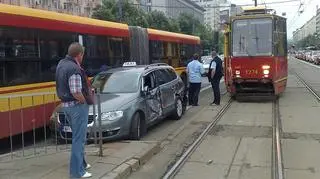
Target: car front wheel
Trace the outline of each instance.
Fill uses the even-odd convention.
[[[133,140],[140,140],[141,136],[141,117],[139,113],[137,113],[139,112],[135,113],[132,119],[131,126],[130,139]]]
[[[185,110],[184,104],[183,103],[181,99],[179,98],[177,98],[175,104],[175,109],[172,116],[173,119],[177,120],[181,119],[182,116]]]

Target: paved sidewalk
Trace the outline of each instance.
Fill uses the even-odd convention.
[[[93,174],[93,178],[113,179],[126,178],[131,172],[136,170],[153,156],[160,151],[160,146],[158,142],[150,141],[123,141],[119,142],[104,144],[103,158],[98,156],[99,149],[92,145],[86,146],[86,159],[93,167],[88,171]],[[0,179],[65,179],[69,178],[69,162],[70,152],[68,151],[58,153],[18,160],[13,160],[9,161],[7,157],[0,157]]]

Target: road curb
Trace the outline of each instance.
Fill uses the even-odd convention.
[[[111,171],[105,174],[105,176],[102,176],[101,179],[126,179],[132,172],[136,171],[142,166],[156,154],[161,151],[160,142],[147,142],[145,142],[150,144],[147,149],[142,151],[139,153],[138,153],[131,158],[121,164],[115,168]]]

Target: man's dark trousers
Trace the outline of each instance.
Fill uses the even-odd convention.
[[[198,100],[201,87],[201,83],[190,83],[189,88],[189,105],[198,105]]]
[[[220,78],[215,78],[211,80],[211,83],[214,95],[214,99],[213,103],[218,104],[216,105],[220,105],[220,81],[222,77],[218,77]]]

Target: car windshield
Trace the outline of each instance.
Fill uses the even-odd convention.
[[[232,48],[233,56],[270,56],[272,53],[272,20],[269,18],[262,18],[260,19],[254,19],[236,20],[233,22],[232,43]]]
[[[92,81],[92,86],[95,88],[99,89],[103,93],[133,93],[138,91],[139,87],[140,74],[139,72],[125,71],[117,71],[119,72],[108,73],[104,73],[96,75]]]

